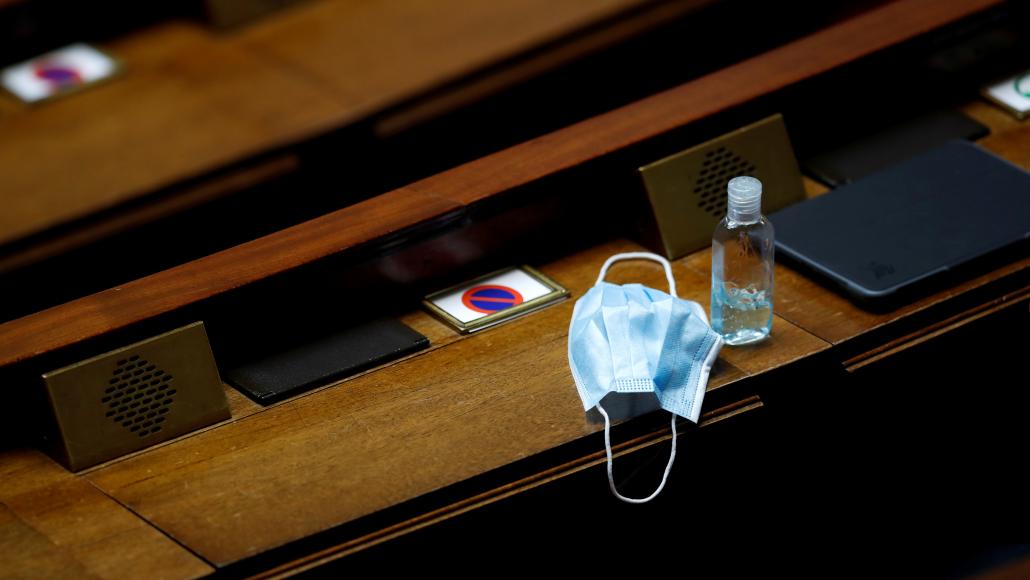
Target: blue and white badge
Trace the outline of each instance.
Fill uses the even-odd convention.
[[[429,310],[464,333],[483,329],[508,319],[544,306],[567,295],[566,290],[539,272],[527,266],[522,266],[493,273],[426,297],[424,303]]]
[[[25,102],[32,103],[56,96],[108,78],[117,72],[118,66],[116,61],[97,49],[86,44],[78,43],[54,51],[21,63],[5,68],[0,75],[0,82],[4,88]]]
[[[1017,118],[1024,119],[1030,112],[1030,70],[984,88],[982,92],[985,97],[1007,110]]]

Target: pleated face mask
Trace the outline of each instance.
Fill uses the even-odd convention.
[[[677,298],[670,263],[660,256],[649,253],[626,253],[612,256],[603,265],[595,285],[576,302],[569,329],[568,356],[573,377],[585,410],[596,407],[604,418],[609,483],[612,491],[619,499],[632,503],[643,503],[656,497],[663,488],[675,458],[676,446],[676,415],[697,423],[709,374],[723,342],[710,328],[704,310],[699,304]],[[613,476],[609,417],[600,403],[610,393],[641,393],[654,392],[661,407],[672,413],[672,451],[661,483],[650,497],[638,499],[624,497],[616,490]],[[639,284],[615,285],[603,280],[613,262],[630,259],[654,260],[664,266],[669,285],[669,294]]]

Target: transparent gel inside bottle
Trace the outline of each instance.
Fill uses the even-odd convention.
[[[712,274],[711,319],[713,330],[722,336],[728,345],[741,345],[760,341],[769,335],[772,325],[774,246],[774,233],[772,224],[761,214],[762,183],[753,177],[736,177],[728,183],[728,212],[714,230],[712,246]]]

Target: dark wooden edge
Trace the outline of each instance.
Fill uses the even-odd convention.
[[[173,187],[155,192],[140,198],[118,204],[52,227],[47,230],[0,244],[0,276],[132,229],[155,222],[166,216],[178,214],[196,207],[295,172],[299,169],[300,161],[296,154],[276,151],[269,155],[254,159],[238,166],[232,164],[216,174],[187,180]]]
[[[35,314],[0,325],[0,368],[112,332],[298,267],[441,218],[534,181],[550,176],[724,111],[1000,4],[1002,0],[898,0],[694,81],[391,192],[239,246]]]
[[[406,517],[383,527],[375,527],[356,536],[332,542],[309,553],[297,546],[300,551],[295,554],[288,545],[280,548],[286,554],[266,553],[222,567],[214,576],[245,576],[252,579],[284,577],[310,570],[403,536],[575,475],[585,470],[604,465],[607,461],[605,449],[601,449],[587,453],[574,453],[554,464],[486,488],[461,499],[445,502],[438,507]],[[613,459],[618,459],[670,441],[673,436],[665,415],[647,428],[612,446]],[[703,429],[763,408],[764,404],[760,396],[752,394],[703,413],[696,427]],[[685,420],[677,422],[678,436],[681,440],[694,430],[694,426]]]
[[[612,46],[682,17],[691,12],[698,11],[715,4],[718,0],[674,0],[640,5],[590,26],[571,39],[564,38],[535,49],[528,54],[512,58],[496,69],[434,89],[411,102],[405,103],[374,120],[372,131],[378,138],[387,138],[452,112],[540,75]]]
[[[866,366],[877,363],[919,345],[951,332],[983,318],[994,315],[1021,303],[1030,303],[1030,289],[1023,288],[999,297],[919,329],[866,352],[843,361],[842,366],[848,372],[854,372]]]
[[[484,64],[479,68],[413,94],[374,105],[356,115],[352,112],[334,119],[336,127],[333,132],[356,129],[363,134],[369,122],[375,138],[383,139],[524,81],[537,74],[552,70],[639,34],[712,3],[717,0],[676,0],[671,2],[646,3],[624,8],[589,24],[582,30],[572,29],[548,42],[545,50],[535,48]],[[153,221],[154,214],[178,213],[196,203],[196,199],[226,193],[226,180],[239,180],[238,173],[267,171],[269,162],[284,156],[296,156],[298,149],[308,140],[323,137],[319,131],[310,132],[279,142],[266,151],[247,151],[219,167],[209,167],[126,200],[117,201],[39,231],[30,231],[12,238],[0,240],[0,273],[46,258],[68,248],[76,248],[126,226]],[[17,107],[23,105],[17,98],[0,90],[0,100],[8,96]]]

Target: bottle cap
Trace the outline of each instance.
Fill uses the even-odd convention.
[[[731,179],[728,183],[728,213],[732,219],[754,219],[760,215],[762,190],[762,182],[755,178],[748,176],[742,176]]]

